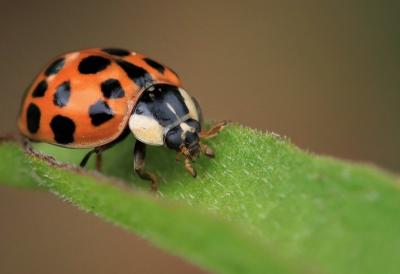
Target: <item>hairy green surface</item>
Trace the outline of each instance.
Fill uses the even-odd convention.
[[[194,180],[181,164],[174,163],[175,153],[162,147],[149,147],[145,170],[154,172],[160,180],[158,198],[148,192],[149,183],[138,179],[132,165],[134,138],[129,138],[123,143],[104,153],[104,172],[109,177],[103,177],[95,172],[87,172],[68,166],[59,167],[40,157],[25,155],[18,143],[5,141],[0,147],[0,181],[6,184],[24,187],[43,187],[85,209],[137,233],[163,248],[190,260],[209,270],[222,273],[398,273],[400,269],[400,201],[399,180],[392,175],[366,165],[356,165],[305,153],[277,135],[265,134],[238,126],[229,126],[217,137],[207,141],[217,156],[216,160],[201,158],[193,165],[197,170],[198,178]],[[34,148],[54,156],[59,161],[78,164],[86,151],[65,149],[38,143]],[[88,166],[93,167],[93,159]]]

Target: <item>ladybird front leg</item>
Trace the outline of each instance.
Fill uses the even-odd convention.
[[[206,132],[205,129],[206,129],[202,112],[201,107],[199,103],[195,97],[192,97],[193,102],[194,102],[199,119],[199,122],[201,127],[200,138],[209,138],[214,136],[218,134],[218,131],[222,130],[229,122],[229,120],[225,120],[213,126],[210,130]]]
[[[228,121],[226,120],[223,121],[213,126],[209,131],[205,132],[201,132],[200,134],[200,138],[204,138],[205,139],[213,137],[217,135],[218,133],[218,131],[222,130],[228,123]],[[204,128],[205,127],[202,127],[202,131]]]
[[[183,153],[183,151],[182,151],[178,153],[176,157],[176,162],[179,163],[180,163],[180,157]]]
[[[192,176],[194,178],[198,177],[197,176],[197,173],[195,169],[192,167],[190,162],[191,160],[189,156],[186,156],[185,161],[185,167],[189,172]]]
[[[214,157],[215,159],[215,155],[212,150],[209,146],[201,143],[200,145],[206,156],[213,159]]]
[[[135,145],[134,152],[134,168],[137,173],[139,177],[145,180],[151,181],[151,191],[155,193],[157,192],[157,180],[155,175],[151,173],[145,172],[143,172],[144,167],[145,163],[146,151],[146,144],[143,143],[138,140],[137,140]]]
[[[197,177],[197,173],[195,169],[191,166],[191,162],[194,162],[194,158],[191,158],[189,151],[186,147],[182,146],[181,149],[181,151],[177,154],[176,158],[176,162],[179,163],[180,163],[180,157],[181,155],[185,155],[185,166],[186,170],[188,170],[191,175],[195,178]]]

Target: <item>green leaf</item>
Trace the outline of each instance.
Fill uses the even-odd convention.
[[[217,155],[216,160],[201,158],[193,165],[197,170],[198,178],[194,180],[182,165],[174,164],[176,153],[162,147],[148,147],[145,170],[155,173],[159,180],[159,197],[149,194],[149,183],[138,178],[133,169],[133,138],[129,138],[121,144],[104,153],[103,160],[106,177],[94,171],[88,171],[66,164],[61,164],[42,154],[25,155],[19,142],[4,142],[0,147],[0,181],[6,184],[24,187],[41,186],[70,201],[82,208],[147,238],[159,246],[192,261],[209,270],[224,273],[398,273],[400,266],[400,217],[398,211],[400,204],[399,179],[372,166],[352,164],[303,152],[284,139],[274,134],[266,134],[231,124],[219,136],[206,141]],[[53,156],[59,161],[77,165],[87,151],[66,149],[44,144],[36,144],[34,148]],[[88,166],[94,168],[93,159]]]

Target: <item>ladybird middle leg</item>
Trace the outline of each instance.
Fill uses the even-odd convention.
[[[143,143],[138,140],[137,140],[135,145],[134,152],[134,168],[140,178],[145,179],[143,180],[151,181],[151,191],[153,192],[157,192],[157,179],[155,175],[151,173],[145,172],[143,172],[144,167],[145,163],[146,151],[146,144]]]
[[[97,153],[96,158],[96,170],[101,171],[102,171],[103,164],[102,159],[102,153]]]
[[[88,161],[93,153],[96,153],[96,165],[95,163],[96,170],[101,171],[102,171],[102,152],[107,149],[111,147],[107,146],[99,146],[101,147],[97,147],[87,153],[83,159],[80,164],[80,167],[85,167]]]
[[[99,151],[100,147],[97,147],[87,153],[84,157],[80,163],[80,167],[85,167],[92,154],[94,153],[98,154],[100,150]]]
[[[127,127],[119,137],[115,140],[110,143],[106,144],[102,146],[96,147],[85,155],[80,164],[80,167],[85,167],[89,159],[93,153],[96,153],[96,168],[98,171],[102,171],[102,152],[112,147],[118,143],[122,141],[129,135],[130,131],[128,127]]]

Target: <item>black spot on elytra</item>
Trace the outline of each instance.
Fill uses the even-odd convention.
[[[112,110],[105,101],[99,100],[99,101],[89,107],[89,114],[91,118],[91,121],[94,126],[98,126],[106,122],[112,118],[113,118],[114,114]]]
[[[61,107],[65,107],[67,104],[69,100],[71,94],[70,91],[70,83],[71,82],[67,81],[58,86],[54,95],[53,101],[56,106]]]
[[[162,74],[163,74],[165,70],[164,66],[153,60],[148,58],[144,58],[143,60],[150,66],[155,69]]]
[[[95,74],[107,68],[108,64],[109,66],[111,62],[109,59],[99,56],[90,56],[85,58],[80,62],[80,63],[78,67],[79,72],[83,74]]]
[[[35,88],[32,94],[32,97],[43,97],[48,87],[48,85],[46,81],[47,80],[42,80]]]
[[[53,75],[58,73],[62,68],[65,62],[65,58],[60,58],[53,62],[46,70],[44,74],[47,76]]]
[[[127,56],[131,54],[131,52],[123,49],[113,48],[104,48],[106,49],[102,49],[101,51],[107,53],[111,55],[113,55],[121,57]]]
[[[33,134],[37,132],[39,130],[40,124],[41,113],[40,110],[36,104],[31,103],[28,107],[26,115],[27,120],[27,124],[29,132]]]
[[[146,87],[146,84],[149,84],[153,82],[153,80],[150,74],[144,69],[124,60],[116,60],[117,64],[125,71],[130,79],[134,81],[137,86],[142,87]]]
[[[114,79],[109,79],[101,83],[101,88],[103,95],[107,98],[114,99],[121,98],[125,96],[125,92],[121,86],[120,82],[118,80]]]
[[[59,115],[56,115],[52,120],[50,124],[50,126],[54,134],[54,139],[57,143],[62,144],[68,144],[74,142],[73,134],[74,134],[76,128],[75,124],[70,118]]]

